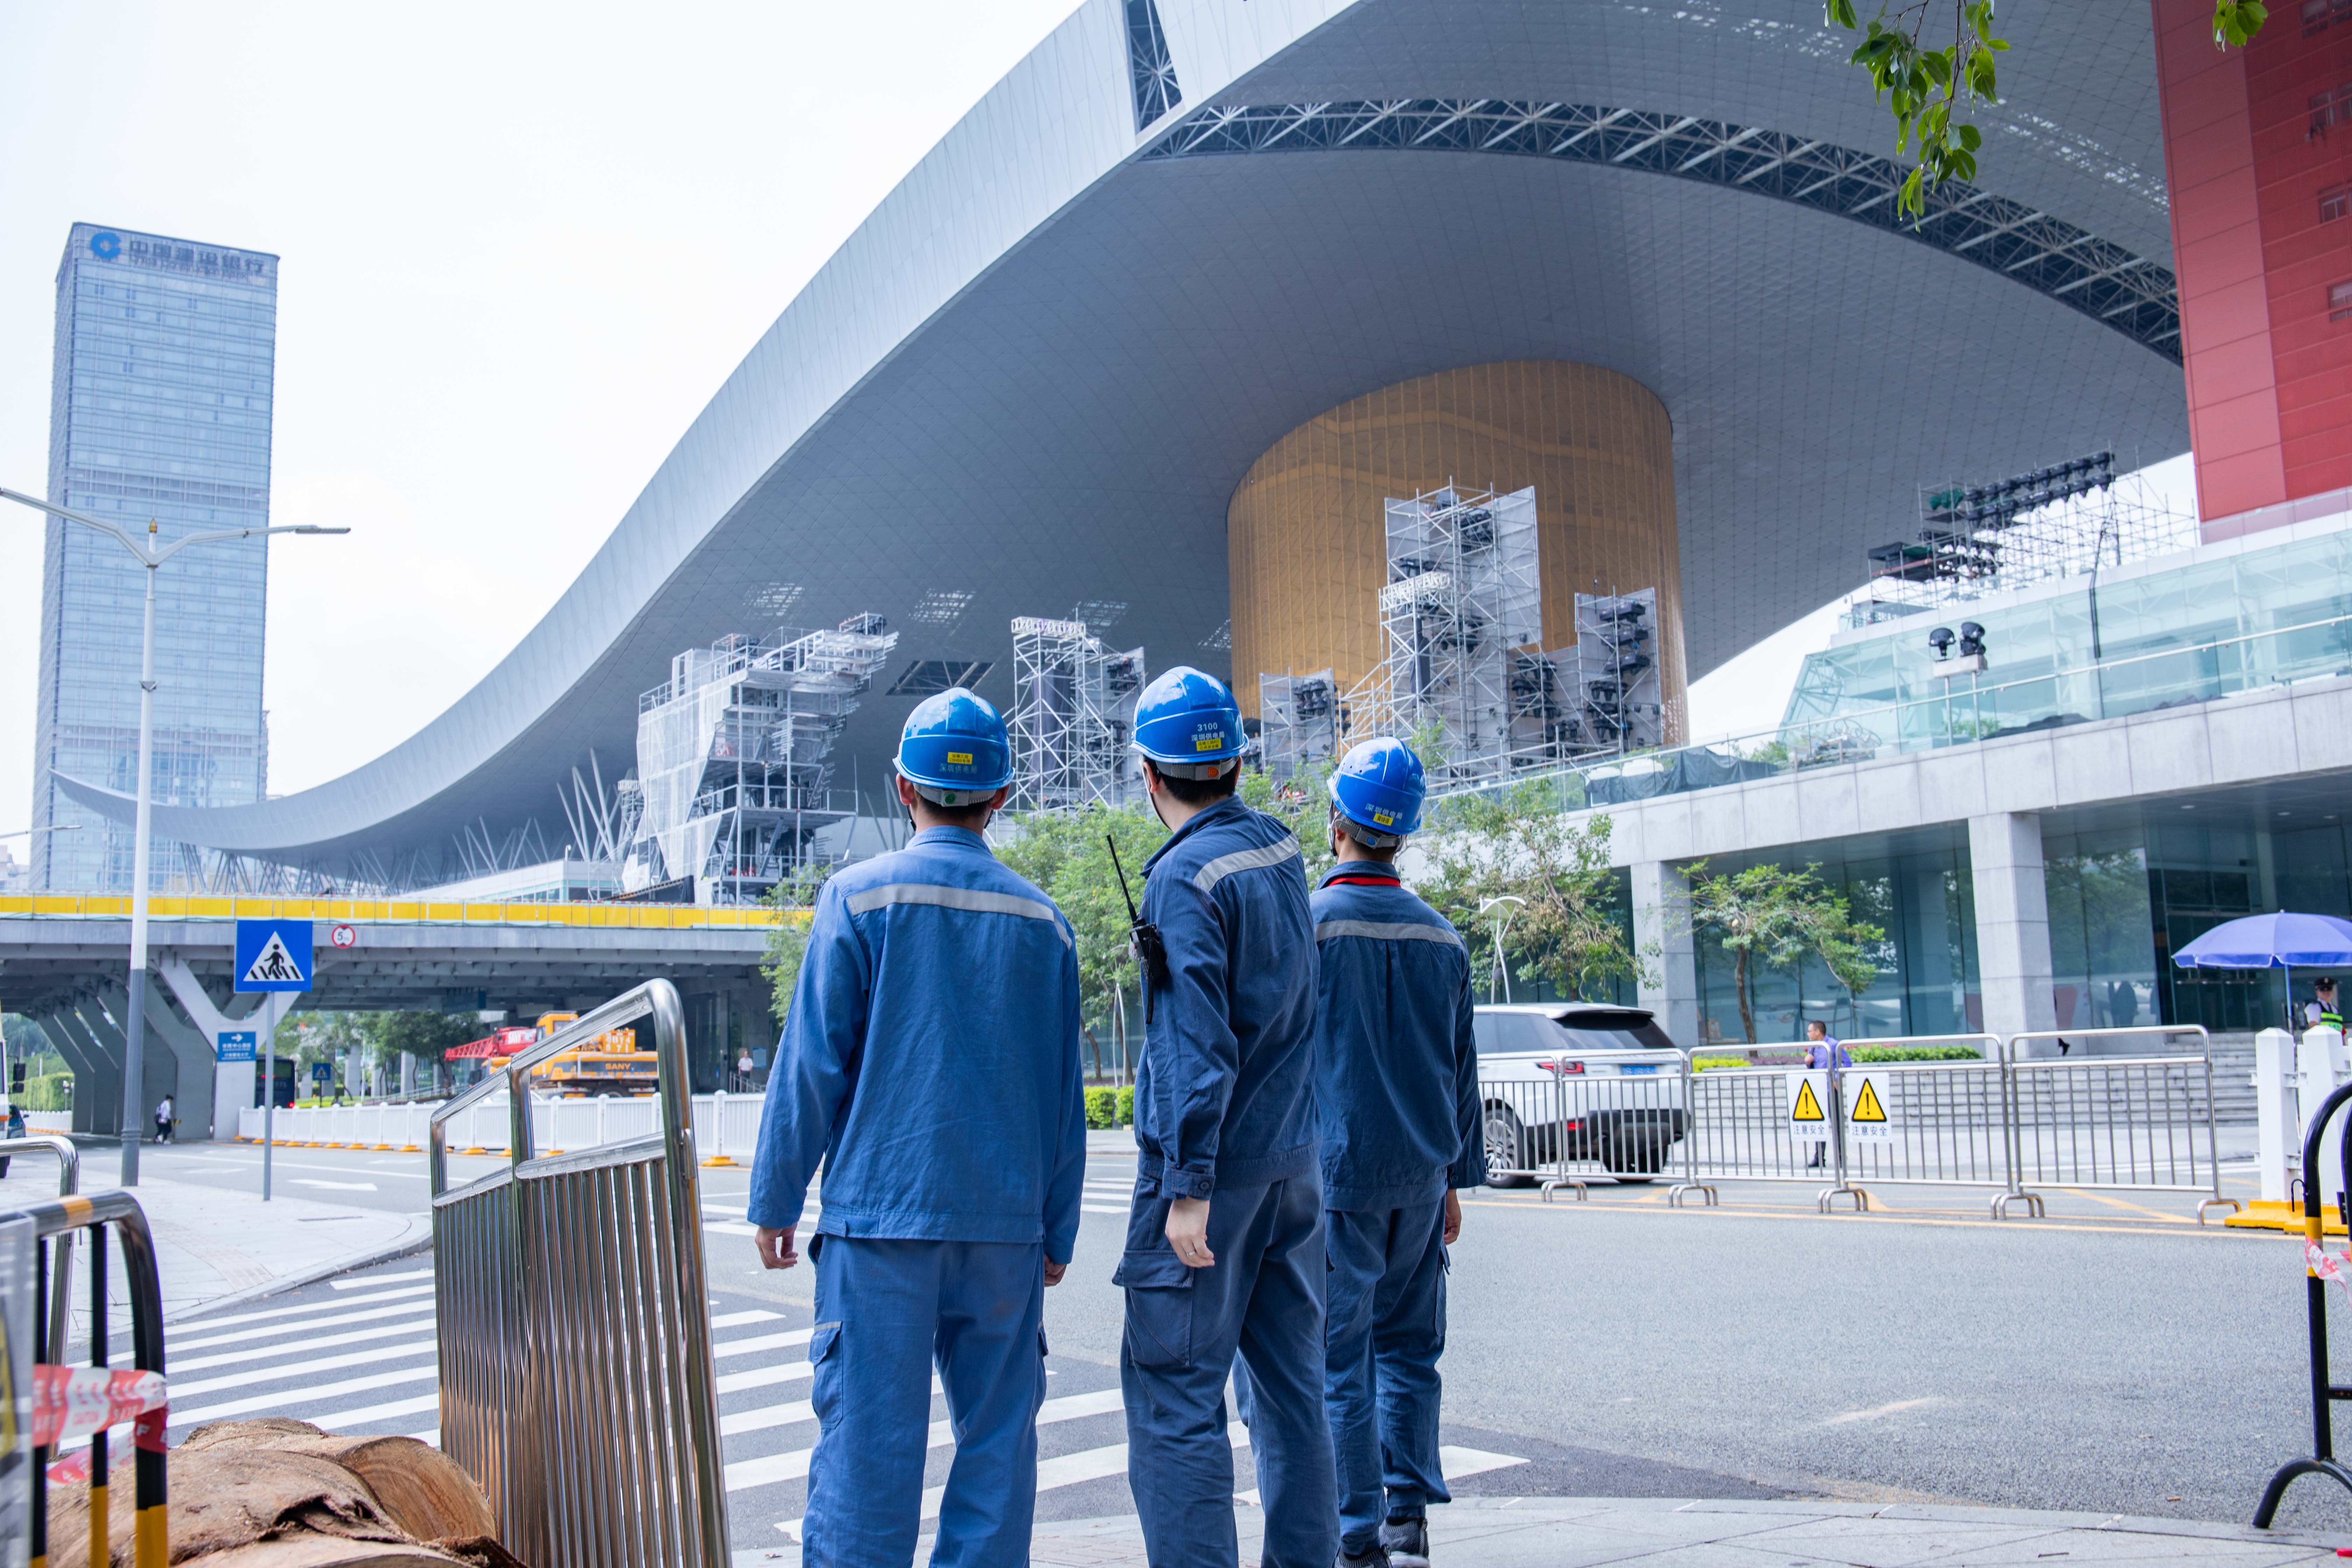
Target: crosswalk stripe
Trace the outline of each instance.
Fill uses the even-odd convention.
[[[314,1313],[431,1294],[435,1287],[429,1283],[404,1287],[373,1295],[316,1302],[302,1305],[193,1321],[180,1326],[192,1331],[200,1331],[268,1320],[304,1316]]]
[[[1118,1444],[1064,1455],[1039,1462],[1037,1490],[1041,1492],[1126,1473],[1128,1467],[1128,1445]],[[946,1489],[944,1485],[923,1490],[921,1517],[926,1520],[936,1518]],[[1236,1421],[1228,1425],[1228,1440],[1234,1448],[1246,1447],[1249,1441],[1247,1428]],[[776,1528],[799,1540],[803,1520],[798,1518],[781,1522]]]
[[[306,1334],[317,1329],[340,1327],[364,1321],[382,1321],[388,1319],[429,1316],[436,1311],[436,1302],[426,1300],[393,1306],[371,1308],[295,1324],[271,1325],[262,1332],[276,1335],[298,1331]],[[194,1338],[183,1338],[175,1334],[169,1341],[173,1351],[203,1349],[226,1344],[248,1345],[257,1342],[257,1334],[251,1331]],[[282,1344],[282,1341],[272,1341],[272,1344]],[[211,1325],[191,1325],[199,1328]]]
[[[363,1279],[329,1281],[330,1288],[335,1290],[361,1289],[383,1285],[419,1280],[430,1280],[433,1277],[433,1269],[428,1268],[394,1274],[375,1276]]]
[[[778,1365],[719,1376],[716,1381],[716,1393],[722,1394],[810,1377],[813,1370],[806,1361],[793,1361]]]
[[[814,1330],[806,1328],[755,1337],[713,1343],[714,1357],[748,1353],[761,1350],[786,1348],[808,1344],[813,1335]]]
[[[340,1394],[362,1392],[420,1381],[438,1381],[437,1363],[420,1367],[387,1372],[301,1390],[297,1398],[312,1402]],[[193,1410],[173,1409],[168,1424],[174,1428],[197,1423],[264,1410],[287,1401],[286,1392],[253,1395]],[[338,1413],[338,1418],[349,1418],[349,1413]]]
[[[436,1393],[353,1410],[301,1417],[333,1431],[439,1410],[440,1395]],[[434,1440],[437,1447],[437,1432]]]
[[[1126,1215],[1131,1211],[1128,1207],[1091,1204],[1081,1204],[1082,1212],[1090,1213]]]
[[[350,1366],[379,1363],[386,1359],[436,1352],[436,1342],[429,1339],[394,1345],[378,1347],[318,1359],[304,1359],[291,1370],[282,1358],[277,1365],[212,1378],[183,1382],[175,1372],[169,1383],[169,1391],[174,1401],[228,1388],[285,1381],[290,1374],[304,1376]]]
[[[814,1419],[813,1405],[806,1400],[757,1408],[720,1417],[719,1427],[721,1437]],[[731,1479],[734,1469],[730,1467],[729,1472]]]
[[[757,1322],[776,1321],[782,1317],[781,1313],[765,1310],[749,1310],[716,1316],[710,1319],[709,1326],[714,1329],[736,1327]]]
[[[215,1367],[265,1360],[283,1363],[287,1357],[287,1348],[281,1342],[257,1347],[248,1342],[247,1349],[210,1356],[183,1357],[175,1353],[171,1356],[173,1388],[176,1392],[180,1385],[176,1380],[184,1373]],[[411,1333],[426,1325],[412,1320],[312,1339],[306,1338],[299,1348],[305,1352]],[[175,1352],[181,1346],[174,1341],[171,1348]],[[230,1336],[237,1340],[247,1340],[247,1336]]]
[[[726,1469],[727,1490],[732,1491],[805,1477],[814,1447],[804,1447],[729,1465]],[[1116,1388],[1043,1402],[1035,1420],[1039,1426],[1108,1414],[1124,1408],[1122,1393]],[[952,1423],[945,1420],[929,1424],[927,1447],[937,1448],[953,1445]]]

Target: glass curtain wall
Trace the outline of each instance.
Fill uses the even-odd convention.
[[[1750,963],[1749,1000],[1758,1044],[1801,1041],[1806,1022],[1820,1018],[1842,1039],[1959,1033],[1980,1027],[1981,1011],[1972,909],[1973,893],[1964,837],[1955,835],[1947,846],[1899,853],[1846,853],[1832,847],[1808,858],[1821,881],[1846,899],[1854,919],[1879,927],[1885,935],[1874,945],[1879,978],[1853,996],[1812,953],[1786,968]],[[1740,1043],[1746,1039],[1737,982],[1738,959],[1713,931],[1700,931],[1696,944],[1701,1034],[1709,1042]],[[1707,863],[1705,874],[1728,874],[1767,858],[1724,857]]]

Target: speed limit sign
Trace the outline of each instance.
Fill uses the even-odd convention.
[[[355,946],[357,939],[356,927],[346,923],[340,923],[333,926],[331,932],[331,942],[332,946],[339,949],[347,949]]]

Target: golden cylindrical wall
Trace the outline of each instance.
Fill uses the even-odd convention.
[[[1376,668],[1383,653],[1376,597],[1386,580],[1384,503],[1448,485],[1507,493],[1533,486],[1538,511],[1544,648],[1573,645],[1576,594],[1658,591],[1659,657],[1669,744],[1683,740],[1685,673],[1670,420],[1660,400],[1642,384],[1613,372],[1568,362],[1526,360],[1453,369],[1386,387],[1323,414],[1286,435],[1253,465],[1228,504],[1234,685],[1245,714],[1256,715],[1258,675],[1333,670],[1342,690]]]

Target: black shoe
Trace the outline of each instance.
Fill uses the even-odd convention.
[[[1425,1519],[1417,1517],[1386,1521],[1380,1532],[1380,1544],[1390,1568],[1429,1568],[1431,1559]]]
[[[1337,1568],[1390,1568],[1391,1561],[1385,1552],[1377,1544],[1369,1552],[1360,1555],[1351,1554],[1342,1546],[1336,1559]]]

